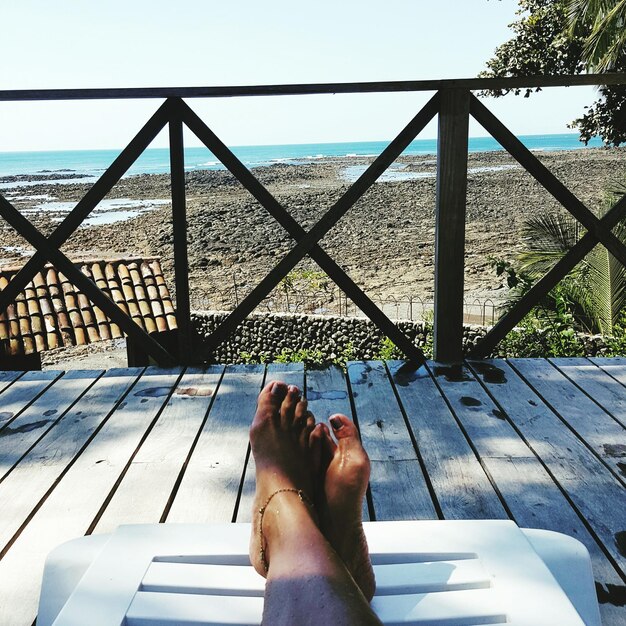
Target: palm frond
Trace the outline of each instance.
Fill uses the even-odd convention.
[[[612,3],[607,12],[598,15],[591,32],[584,44],[583,53],[589,64],[598,71],[607,71],[613,69],[624,52],[624,32],[626,28],[626,0],[621,0]]]
[[[583,57],[590,69],[601,72],[614,70],[626,52],[626,0],[567,0],[565,8],[569,25],[569,33],[570,37],[586,32],[583,50]]]
[[[542,315],[549,319],[552,315],[556,319],[564,309],[572,316],[578,325],[592,332],[600,332],[610,335],[626,309],[626,268],[599,243],[559,284],[538,306],[543,310]],[[572,217],[562,214],[556,214],[531,218],[526,221],[522,229],[525,248],[518,256],[521,271],[534,279],[541,277],[555,265],[577,242],[584,233],[583,227]],[[626,194],[626,178],[614,182],[607,190],[600,212],[600,217],[612,208],[617,200]],[[617,238],[626,244],[626,218],[612,229]],[[514,303],[521,294],[512,293],[508,304]]]
[[[522,231],[523,236],[529,238],[529,245],[534,249],[547,249],[555,251],[567,252],[578,240],[580,228],[579,223],[573,218],[567,215],[558,213],[556,214],[548,214],[536,217],[532,217],[525,221]]]
[[[566,3],[566,12],[569,23],[572,30],[586,24],[593,24],[596,20],[598,15],[606,15],[611,9],[614,4],[615,0],[568,0]]]
[[[575,244],[580,237],[581,228],[578,222],[571,217],[560,214],[550,214],[530,218],[524,222],[522,229],[522,236],[525,242],[526,248],[518,257],[521,264],[520,269],[533,277],[541,276],[551,269]]]
[[[551,270],[565,255],[565,251],[555,250],[526,250],[519,253],[518,258],[520,271],[524,272],[533,279],[539,278]]]
[[[588,256],[589,268],[589,288],[592,298],[592,312],[602,333],[611,334],[619,316],[626,306],[626,267],[602,246],[598,244]],[[621,241],[626,242],[626,226],[623,222],[614,229],[614,233]]]

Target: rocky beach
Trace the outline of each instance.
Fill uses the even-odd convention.
[[[434,268],[435,159],[432,155],[400,157],[385,177],[375,184],[322,240],[322,246],[369,295],[400,298],[410,295],[427,301],[432,299]],[[224,308],[237,288],[239,296],[257,283],[291,247],[293,241],[228,171],[203,170],[186,174],[190,285],[194,301],[207,308]],[[527,217],[564,209],[504,151],[469,154],[465,291],[467,300],[502,302],[506,289],[491,267],[490,256],[512,260],[521,247],[520,227]],[[169,283],[173,289],[173,240],[169,199],[170,183],[168,175],[147,174],[125,177],[114,187],[88,224],[78,229],[62,250],[75,259],[125,255],[160,257]],[[278,164],[253,169],[256,176],[301,225],[308,229],[335,203],[373,159],[360,156],[308,161],[298,165]],[[49,233],[93,184],[69,172],[46,172],[29,175],[0,177],[1,192],[44,233]],[[626,175],[626,149],[587,149],[536,153],[543,163],[593,211],[600,209],[604,188]],[[0,228],[0,264],[21,265],[31,249],[5,221]],[[309,269],[319,269],[307,258],[298,267],[304,277]]]

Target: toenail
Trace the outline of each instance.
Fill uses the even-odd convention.
[[[294,385],[290,385],[288,389],[288,390],[291,395],[298,396],[300,395],[300,391],[299,388]]]
[[[282,395],[282,390],[280,384],[281,383],[275,382],[272,387],[271,392],[274,395]]]
[[[336,417],[331,417],[329,421],[334,430],[340,430],[343,426],[343,424],[340,418]]]

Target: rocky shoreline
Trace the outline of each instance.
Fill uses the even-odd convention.
[[[401,157],[394,166],[389,181],[376,183],[322,240],[322,246],[369,295],[395,296],[417,295],[424,299],[432,298],[433,281],[435,178],[436,163],[432,155]],[[192,294],[204,296],[206,302],[215,302],[214,309],[225,305],[219,294],[230,293],[235,284],[241,293],[257,283],[292,246],[292,240],[227,171],[197,171],[186,174],[190,282]],[[504,152],[471,153],[469,159],[466,240],[466,299],[502,301],[506,289],[491,267],[490,257],[512,259],[521,247],[519,227],[530,216],[563,210],[558,203]],[[295,165],[278,164],[253,170],[260,180],[302,226],[309,229],[349,187],[349,178],[369,164],[371,159],[346,157]],[[169,284],[173,287],[173,241],[169,203],[138,210],[136,217],[123,221],[80,228],[62,249],[75,258],[120,255],[160,256]],[[604,187],[626,174],[626,149],[586,149],[536,154],[592,211],[601,205]],[[44,233],[50,233],[68,208],[33,210],[45,197],[45,202],[76,203],[93,184],[82,182],[70,172],[48,173],[27,177],[4,177],[0,183],[13,183],[0,191]],[[168,200],[171,189],[168,175],[139,175],[122,179],[106,198]],[[0,265],[23,264],[27,246],[4,221],[0,229]],[[298,267],[303,270],[319,268],[306,258]]]

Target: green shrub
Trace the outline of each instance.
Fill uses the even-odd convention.
[[[545,318],[540,321],[532,312],[521,323],[517,328],[513,330],[500,342],[495,351],[498,356],[529,358],[564,357],[584,356],[584,346],[582,340],[576,333],[566,315],[556,319],[552,319],[552,323],[547,326],[542,326]]]

